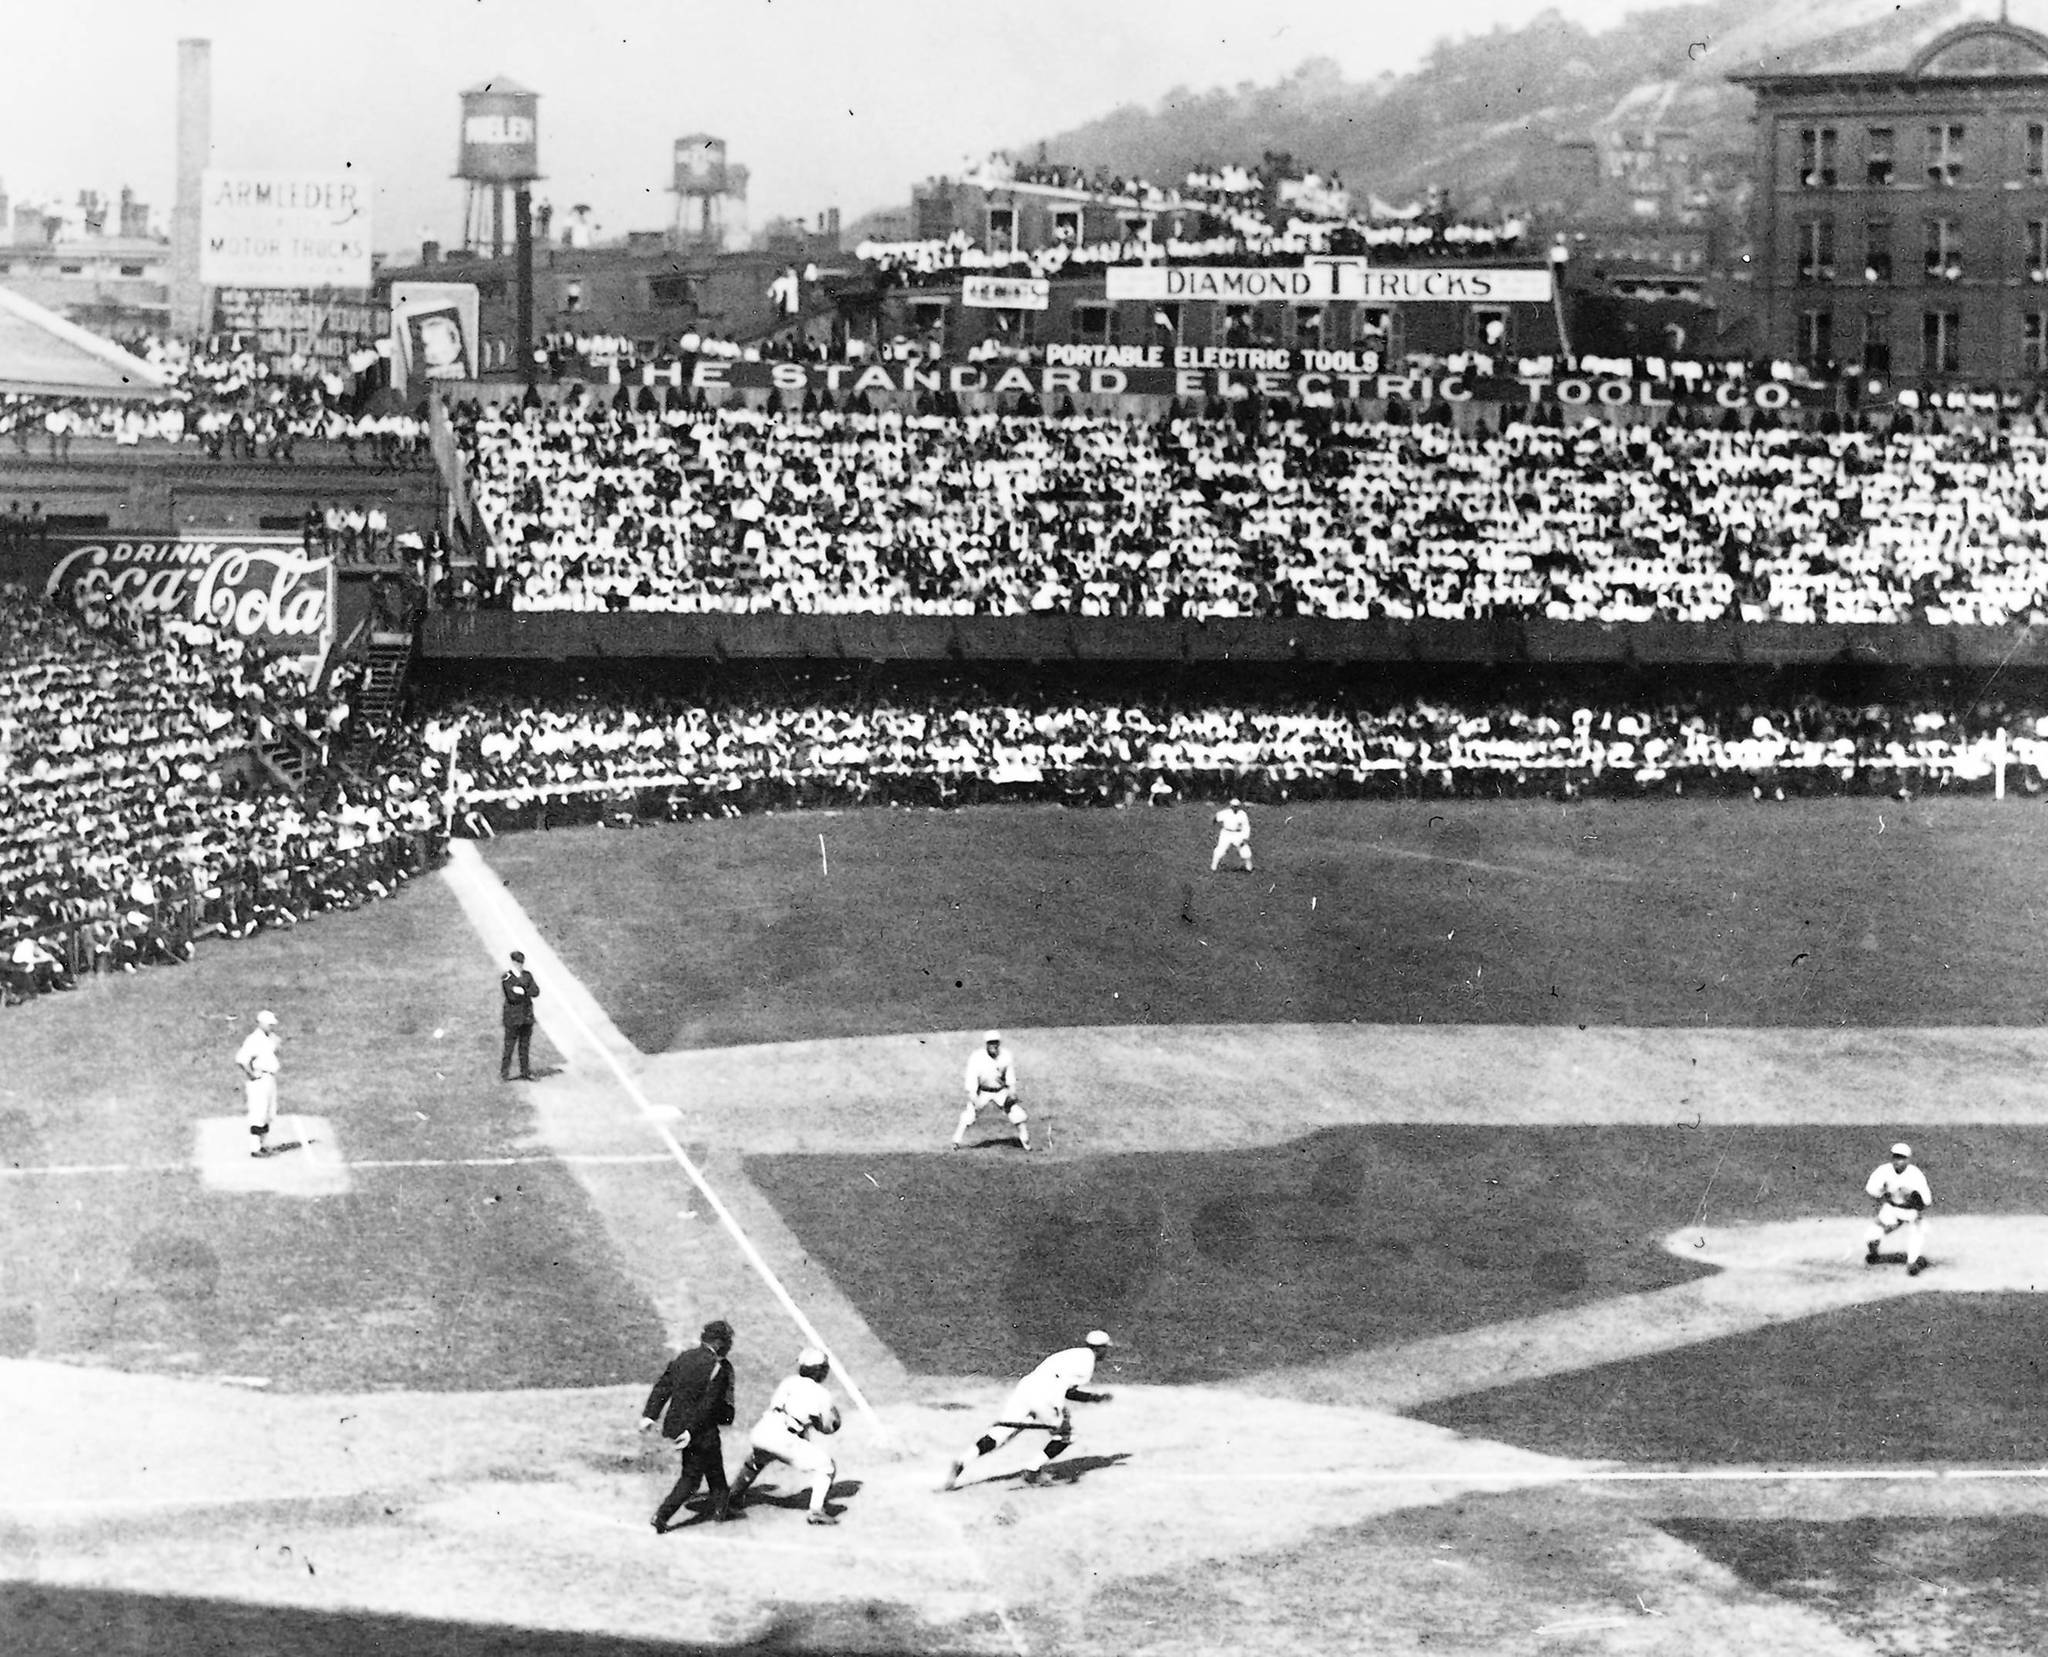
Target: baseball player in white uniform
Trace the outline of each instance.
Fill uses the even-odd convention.
[[[1214,819],[1219,829],[1219,837],[1212,856],[1211,871],[1216,873],[1231,850],[1236,850],[1246,873],[1253,870],[1253,860],[1250,842],[1251,827],[1249,817],[1238,799],[1233,798],[1226,807],[1216,813]]]
[[[277,1100],[277,1078],[279,1070],[278,1017],[268,1009],[256,1013],[255,1027],[247,1036],[235,1055],[235,1062],[243,1077],[248,1128],[255,1141],[250,1154],[258,1159],[269,1154],[267,1137],[273,1122]]]
[[[839,1522],[826,1508],[837,1465],[824,1448],[812,1440],[812,1434],[829,1435],[838,1432],[842,1416],[824,1383],[829,1373],[829,1358],[819,1349],[807,1348],[798,1354],[796,1374],[781,1380],[772,1395],[767,1409],[751,1431],[751,1454],[729,1489],[721,1518],[738,1512],[746,1492],[770,1463],[783,1462],[811,1478],[808,1524],[833,1525]]]
[[[1017,1130],[1018,1145],[1028,1152],[1031,1148],[1027,1114],[1021,1105],[1014,1059],[1004,1048],[1000,1032],[991,1029],[984,1035],[982,1047],[969,1057],[965,1075],[966,1102],[959,1118],[950,1148],[962,1149],[965,1137],[982,1109],[1000,1110]]]
[[[1911,1146],[1903,1141],[1891,1146],[1891,1161],[1876,1168],[1866,1183],[1866,1194],[1879,1202],[1866,1238],[1866,1265],[1879,1264],[1881,1244],[1903,1230],[1908,1274],[1917,1276],[1927,1264],[1924,1254],[1924,1215],[1932,1203],[1931,1191],[1924,1173],[1911,1162]]]
[[[1025,1483],[1040,1484],[1046,1467],[1070,1447],[1072,1440],[1069,1402],[1106,1402],[1111,1394],[1088,1390],[1099,1355],[1113,1345],[1108,1334],[1098,1329],[1088,1333],[1082,1345],[1054,1353],[1015,1386],[1003,1405],[998,1418],[976,1441],[971,1455],[951,1463],[943,1489],[955,1489],[968,1462],[988,1456],[1026,1431],[1046,1432],[1041,1461],[1025,1473]]]

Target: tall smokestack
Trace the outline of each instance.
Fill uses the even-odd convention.
[[[176,194],[172,217],[173,258],[170,300],[172,332],[190,337],[208,331],[206,293],[200,281],[200,223],[203,174],[210,157],[210,40],[185,38],[178,43],[176,162]]]

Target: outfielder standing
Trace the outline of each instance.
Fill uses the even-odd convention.
[[[1253,862],[1250,840],[1251,827],[1249,817],[1238,799],[1232,798],[1227,806],[1216,813],[1214,819],[1219,829],[1219,839],[1212,855],[1211,871],[1216,873],[1231,850],[1238,852],[1244,872],[1252,872]]]
[[[1025,1473],[1025,1483],[1040,1484],[1045,1468],[1072,1445],[1070,1402],[1106,1402],[1110,1393],[1088,1391],[1099,1355],[1113,1345],[1109,1336],[1099,1329],[1088,1333],[1083,1345],[1051,1354],[1013,1389],[994,1423],[977,1439],[971,1456],[952,1462],[943,1489],[955,1489],[968,1461],[988,1456],[1026,1431],[1043,1431],[1048,1434],[1040,1463]]]
[[[1021,1104],[1013,1056],[1004,1050],[1000,1033],[992,1029],[985,1034],[982,1047],[970,1056],[965,1073],[966,1102],[958,1121],[950,1149],[963,1149],[964,1139],[982,1109],[1000,1110],[1016,1129],[1019,1146],[1027,1151],[1031,1149],[1027,1115]]]
[[[269,1155],[267,1136],[273,1123],[277,1100],[277,1077],[280,1069],[277,1015],[264,1009],[255,1015],[255,1026],[237,1050],[234,1060],[243,1078],[249,1132],[256,1139],[249,1155],[259,1158]]]
[[[783,1462],[811,1476],[808,1524],[833,1525],[839,1521],[826,1507],[837,1466],[824,1447],[811,1441],[812,1432],[827,1436],[838,1431],[842,1415],[824,1384],[830,1368],[826,1353],[809,1347],[798,1354],[797,1373],[778,1383],[766,1411],[751,1431],[751,1453],[729,1490],[725,1509],[727,1516],[737,1513],[750,1486],[771,1463]]]
[[[1866,1194],[1879,1200],[1875,1216],[1866,1238],[1866,1265],[1879,1264],[1881,1244],[1894,1233],[1904,1230],[1908,1275],[1918,1275],[1927,1265],[1924,1255],[1924,1214],[1933,1201],[1926,1177],[1911,1161],[1911,1146],[1901,1141],[1891,1146],[1891,1161],[1875,1169],[1866,1183]]]

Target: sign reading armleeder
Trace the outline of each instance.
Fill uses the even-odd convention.
[[[201,203],[201,280],[205,285],[275,289],[369,288],[371,278],[371,186],[362,174],[244,173],[209,169],[204,175]]]

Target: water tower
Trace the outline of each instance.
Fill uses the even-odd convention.
[[[493,258],[503,258],[508,238],[508,195],[538,178],[537,125],[538,94],[508,79],[498,78],[464,90],[460,95],[462,118],[457,177],[465,183],[466,195],[462,246],[469,251],[488,247]]]
[[[748,169],[729,164],[724,139],[701,133],[682,137],[674,141],[671,191],[677,196],[675,242],[681,247],[721,248],[725,236],[724,203],[729,198],[744,199]]]

